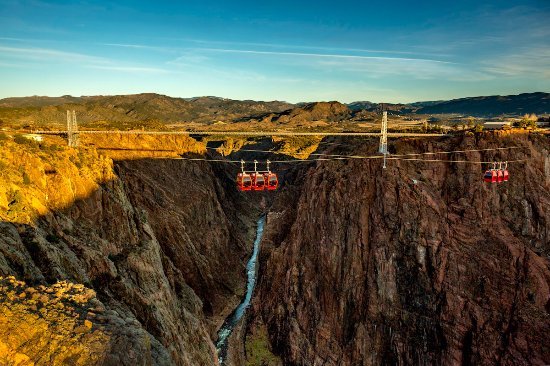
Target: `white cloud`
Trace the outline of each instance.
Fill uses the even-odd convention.
[[[492,79],[492,76],[482,72],[468,69],[462,65],[445,63],[427,62],[423,60],[418,61],[413,59],[361,59],[359,60],[327,60],[315,62],[312,66],[317,68],[335,72],[344,72],[356,74],[358,77],[375,78],[381,78],[389,76],[404,76],[416,79],[437,79],[453,81],[475,81]]]
[[[265,55],[288,56],[296,57],[319,58],[349,59],[356,59],[367,60],[367,59],[388,61],[389,60],[398,60],[409,61],[424,62],[450,64],[452,62],[431,59],[398,57],[380,56],[369,56],[361,55],[339,54],[318,53],[296,52],[272,51],[247,50],[237,49],[207,48],[200,48],[194,50],[199,51],[218,52],[227,53],[236,53],[258,55]]]
[[[205,53],[229,53],[254,56],[270,56],[271,60],[290,65],[290,67],[305,67],[317,69],[326,72],[337,72],[354,73],[361,77],[378,78],[390,75],[404,75],[418,79],[446,78],[455,81],[462,81],[481,80],[494,77],[479,71],[466,70],[464,66],[456,63],[435,59],[417,58],[393,56],[372,56],[349,54],[323,53],[267,51],[236,49],[210,48],[197,48],[192,50],[196,58]]]
[[[117,47],[126,48],[137,49],[150,50],[162,52],[177,52],[179,48],[172,47],[154,46],[138,44],[131,44],[111,43],[101,43],[100,45],[106,46]]]
[[[550,48],[521,48],[516,53],[493,57],[491,59],[482,61],[483,69],[487,71],[501,76],[510,77],[516,77],[527,76],[539,78],[550,79]]]
[[[405,50],[375,49],[353,48],[330,47],[324,46],[287,44],[273,43],[242,42],[230,41],[204,40],[199,39],[177,38],[164,38],[166,39],[198,44],[209,45],[244,47],[248,47],[274,49],[284,50],[287,49],[310,50],[339,52],[340,53],[344,52],[365,53],[388,54],[400,54],[426,56],[449,56],[441,54],[419,52],[412,50]]]
[[[181,67],[185,66],[200,65],[210,60],[210,58],[202,54],[196,52],[188,51],[181,54],[176,58],[172,60],[167,61],[167,64]]]
[[[58,63],[71,63],[83,67],[98,69],[132,73],[163,74],[174,72],[173,71],[163,68],[140,65],[133,65],[110,59],[79,53],[61,51],[53,49],[37,48],[24,48],[0,46],[0,61],[9,61],[5,64],[14,64],[13,60],[19,60],[31,61],[35,63],[47,61]]]
[[[158,74],[162,74],[171,73],[172,71],[165,69],[151,67],[129,66],[109,66],[89,65],[88,67],[96,69],[115,71],[134,73],[141,73]]]
[[[4,57],[6,56],[30,60],[38,60],[42,61],[47,60],[54,61],[98,63],[97,64],[107,63],[110,61],[102,57],[93,56],[79,53],[61,51],[52,49],[36,48],[24,48],[0,46],[0,51]]]

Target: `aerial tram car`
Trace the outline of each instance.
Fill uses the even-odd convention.
[[[509,173],[507,169],[507,162],[494,162],[492,168],[487,170],[483,176],[483,180],[488,183],[498,183],[505,182],[509,180]],[[497,167],[498,164],[498,169]]]
[[[237,189],[241,191],[261,191],[265,190],[272,191],[278,188],[278,176],[270,170],[270,160],[266,161],[267,169],[264,171],[258,171],[257,168],[258,161],[254,160],[254,171],[245,171],[244,167],[245,163],[242,159],[241,162],[241,172],[238,173],[236,182],[237,184]]]
[[[258,171],[257,168],[258,161],[254,159],[254,171],[245,171],[245,161],[241,160],[241,172],[238,173],[236,181],[238,191],[263,191],[265,190],[272,191],[277,189],[279,184],[277,175],[270,170],[270,162],[268,159],[266,162],[267,167],[265,171]],[[483,181],[489,183],[498,183],[507,182],[509,179],[508,162],[493,162],[491,168],[485,171],[483,177]]]

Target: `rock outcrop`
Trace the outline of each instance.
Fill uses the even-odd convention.
[[[125,318],[115,311],[107,310],[95,296],[95,292],[81,285],[63,281],[50,286],[31,287],[13,277],[0,278],[0,364],[5,365],[31,366],[37,364],[63,365],[72,364],[83,365],[90,364],[118,365],[169,364],[171,358],[157,340],[144,330],[135,319]]]
[[[424,163],[416,161],[390,161],[388,169],[382,170],[378,160],[353,160],[337,162],[321,162],[297,173],[294,186],[279,194],[268,215],[260,265],[261,271],[250,328],[256,335],[265,324],[270,342],[270,349],[281,356],[287,365],[424,365],[428,364],[497,365],[540,365],[550,363],[549,335],[550,331],[550,191],[548,171],[549,138],[538,135],[506,136],[486,134],[433,140],[400,140],[390,143],[390,151],[395,154],[504,147],[518,147],[508,150],[432,156],[428,158],[481,161],[523,160],[509,165],[511,181],[501,184],[486,184],[480,179],[483,172],[479,165],[454,163]],[[355,154],[374,154],[377,145],[374,141],[366,146],[350,145]],[[335,154],[344,148],[335,148]]]

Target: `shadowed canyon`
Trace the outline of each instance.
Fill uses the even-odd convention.
[[[451,137],[390,140],[389,149],[393,155],[506,147],[511,149],[450,154],[449,158],[477,161],[510,160],[510,181],[496,185],[483,183],[481,165],[389,160],[387,169],[382,169],[380,159],[356,159],[276,165],[282,185],[276,192],[238,192],[234,184],[239,165],[172,159],[179,156],[218,158],[220,152],[206,149],[208,142],[182,137],[134,141],[130,137],[118,136],[86,141],[81,148],[58,147],[52,142],[24,145],[11,140],[1,141],[0,241],[0,365],[217,365],[217,331],[241,301],[246,291],[246,265],[252,252],[258,217],[266,217],[259,249],[256,285],[249,309],[231,332],[225,365],[542,365],[550,363],[550,144],[547,134],[488,132],[458,134]],[[379,141],[366,138],[329,139],[308,149],[328,154],[374,155]],[[236,159],[253,157],[240,142],[223,141],[223,155]],[[257,141],[253,144],[275,146],[277,141]],[[264,158],[274,159],[284,154],[274,151]],[[113,140],[122,150],[108,150]],[[150,153],[164,148],[167,153]]]

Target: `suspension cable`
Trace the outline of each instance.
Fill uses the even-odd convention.
[[[493,161],[481,161],[459,160],[453,160],[431,159],[409,158],[405,158],[389,157],[386,159],[391,160],[409,161],[432,162],[455,163],[459,163],[482,164],[491,164],[495,162]],[[523,162],[527,160],[525,159],[518,159],[516,160],[509,160],[506,162],[510,163]]]
[[[495,162],[493,161],[450,160],[446,159],[424,159],[419,156],[427,155],[448,154],[474,152],[489,151],[495,151],[511,149],[518,149],[523,147],[514,146],[514,147],[475,149],[448,151],[417,153],[395,155],[391,155],[386,159],[390,160],[407,161],[450,163],[489,164]],[[319,156],[319,157],[311,159],[270,160],[271,163],[285,164],[296,163],[302,163],[320,161],[333,161],[357,159],[382,159],[383,155],[347,155],[327,154],[315,153],[308,156]],[[181,156],[173,159],[178,160],[215,162],[236,164],[240,164],[243,160],[214,159],[202,158],[190,158]],[[272,151],[249,149],[237,150],[240,151],[257,152],[268,153],[277,153]],[[513,163],[527,161],[524,159],[518,160],[508,160],[508,163]],[[252,163],[252,161],[244,161],[244,163]],[[161,156],[156,159],[163,159]]]
[[[479,149],[456,150],[452,151],[429,152],[421,153],[397,154],[393,154],[390,156],[395,157],[417,156],[426,155],[449,154],[460,153],[490,151],[506,150],[511,149],[519,149],[524,148],[519,146],[514,146],[512,147],[493,148]],[[336,154],[316,153],[298,152],[292,153],[296,155],[320,156],[339,157],[343,157],[353,159],[358,159],[373,158],[373,156],[351,155]],[[277,151],[264,150],[256,149],[238,149],[237,152],[248,152],[269,153],[278,154]],[[207,149],[217,150],[218,148],[207,147]],[[297,159],[300,160],[314,160],[312,159]]]

